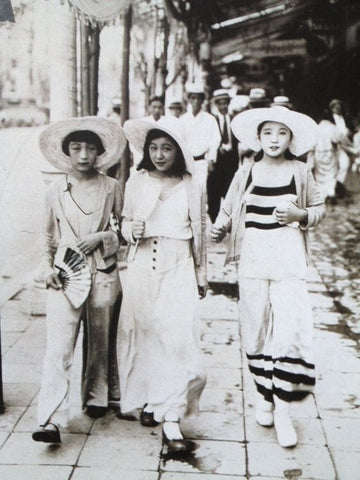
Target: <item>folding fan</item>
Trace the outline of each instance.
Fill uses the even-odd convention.
[[[58,276],[63,286],[64,293],[74,308],[79,308],[85,301],[88,296],[91,286],[91,273],[88,265],[80,254],[68,247],[66,250],[63,260],[54,266],[59,269]]]

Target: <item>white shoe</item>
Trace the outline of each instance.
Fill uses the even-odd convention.
[[[273,407],[274,409],[273,404],[264,400],[259,400],[256,407],[255,416],[256,422],[260,425],[265,427],[269,427],[273,426],[274,422]]]
[[[297,435],[295,430],[293,426],[287,410],[285,408],[280,410],[275,410],[274,415],[274,424],[276,432],[279,445],[286,448],[292,447],[296,446],[297,442]]]

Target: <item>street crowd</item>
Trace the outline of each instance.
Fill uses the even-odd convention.
[[[174,98],[166,105],[169,113],[164,115],[165,106],[162,96],[151,97],[148,117],[129,120],[121,127],[119,102],[115,99],[113,112],[109,118],[79,117],[52,123],[42,131],[39,142],[42,153],[64,176],[52,184],[47,192],[42,262],[47,295],[47,342],[38,407],[38,428],[31,434],[34,441],[61,444],[61,430],[68,424],[71,369],[75,345],[82,324],[84,335],[81,385],[82,407],[91,418],[103,417],[110,408],[115,409],[119,418],[139,421],[144,428],[162,424],[163,442],[174,455],[187,452],[189,445],[181,430],[181,419],[196,412],[206,379],[200,348],[198,302],[206,296],[208,287],[206,268],[207,216],[211,219],[211,241],[220,242],[227,236],[228,250],[225,262],[236,262],[240,295],[239,318],[243,326],[247,360],[257,391],[255,421],[262,426],[275,428],[279,445],[286,448],[297,446],[297,434],[289,414],[289,404],[303,400],[314,389],[315,381],[312,313],[306,283],[306,271],[310,263],[309,229],[317,226],[325,215],[325,207],[346,194],[345,181],[348,170],[360,168],[360,134],[350,123],[342,100],[332,99],[318,124],[310,117],[294,110],[288,97],[278,95],[270,103],[263,88],[252,88],[249,95],[232,95],[224,87],[213,92],[211,114],[204,110],[205,92],[202,85],[187,84],[187,108],[181,99]],[[106,174],[121,158],[129,144],[133,164],[124,192],[117,180]],[[118,251],[125,246],[127,250],[127,269],[120,285],[118,270]]]

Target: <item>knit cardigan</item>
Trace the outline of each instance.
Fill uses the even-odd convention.
[[[253,158],[239,168],[234,177],[215,223],[216,227],[225,227],[226,231],[230,231],[229,245],[226,257],[225,263],[239,260],[241,251],[242,242],[245,231],[246,197],[246,193],[250,191],[253,186],[252,181],[246,189],[246,183],[254,163]],[[301,222],[299,226],[303,234],[307,264],[310,265],[311,261],[308,229],[317,225],[325,215],[325,205],[310,169],[308,165],[298,160],[289,160],[291,162],[296,185],[297,197],[297,206],[308,211],[308,216],[307,223]]]

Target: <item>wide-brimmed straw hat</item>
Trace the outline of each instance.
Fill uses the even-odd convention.
[[[142,119],[135,119],[126,121],[124,125],[124,131],[127,138],[130,143],[135,149],[141,153],[143,153],[143,151],[147,135],[149,131],[154,129],[161,130],[175,140],[175,141],[179,146],[183,154],[186,166],[186,170],[192,175],[194,172],[195,164],[193,156],[188,148],[185,144],[182,138],[177,119],[175,119],[170,118],[160,119],[157,123]]]
[[[69,172],[72,168],[69,155],[68,157],[62,150],[62,145],[65,138],[73,132],[80,131],[90,131],[95,133],[101,139],[105,152],[98,156],[95,165],[96,169],[102,171],[106,170],[119,161],[125,149],[127,142],[123,129],[116,122],[106,119],[94,116],[78,117],[55,122],[47,127],[41,134],[39,140],[40,148],[46,159],[59,170],[65,172]]]
[[[231,123],[231,128],[236,138],[243,143],[256,152],[262,149],[258,137],[258,126],[264,122],[270,121],[284,124],[290,129],[293,135],[289,147],[290,152],[297,156],[299,156],[309,151],[316,144],[317,138],[317,125],[315,121],[308,116],[304,114],[290,110],[286,107],[276,106],[277,107],[251,109],[238,114],[234,118]]]

